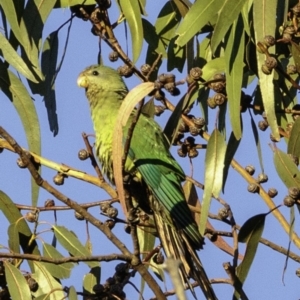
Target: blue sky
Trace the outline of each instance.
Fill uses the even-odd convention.
[[[60,131],[56,137],[50,132],[45,107],[41,97],[33,95],[40,122],[42,141],[42,156],[57,162],[66,164],[91,174],[95,174],[88,161],[78,161],[77,154],[84,145],[81,135],[82,132],[93,133],[93,129],[87,101],[84,94],[84,90],[77,87],[76,82],[78,75],[85,67],[96,63],[99,49],[98,39],[90,33],[91,24],[75,18],[72,26],[70,39],[65,60],[56,82],[57,112]],[[284,255],[276,253],[263,245],[259,245],[256,257],[243,289],[250,299],[299,299],[299,280],[295,275],[298,265],[290,260],[282,282],[285,259]],[[259,196],[247,193],[247,183],[231,167],[223,197],[232,208],[237,224],[241,225],[251,216],[269,211],[267,207]],[[31,205],[30,178],[27,170],[19,169],[15,163],[17,156],[5,150],[0,156],[0,189],[9,195],[15,202]],[[80,203],[90,202],[110,198],[107,194],[96,187],[69,177],[63,186],[57,188],[72,199]],[[215,247],[210,241],[206,239],[206,246],[199,254],[210,278],[228,278],[222,266],[223,262],[232,261],[232,258]],[[23,147],[27,147],[25,135],[17,113],[5,95],[0,93],[1,104],[0,123]],[[270,180],[264,184],[265,188],[276,187],[280,193],[275,199],[275,204],[280,204],[287,193],[285,186],[279,179],[273,166],[272,150],[269,145],[269,131],[259,133],[261,140],[265,170]],[[256,176],[260,171],[259,163],[249,120],[247,113],[243,115],[244,125],[243,138],[235,159],[242,165],[253,164],[256,168]],[[263,236],[286,248],[290,239],[273,216],[268,215]],[[58,223],[72,229],[85,244],[86,238],[85,222],[78,222],[71,211],[58,213]],[[90,227],[94,254],[109,254],[118,251],[101,233]],[[46,23],[44,38],[70,17],[69,10],[55,10]],[[73,269],[70,280],[63,281],[63,285],[73,285],[80,290],[83,276],[90,270],[83,263]],[[203,183],[205,151],[200,151],[199,156],[194,162],[195,179]],[[219,299],[231,299],[233,291],[231,286],[222,284],[214,286]],[[1,226],[0,231],[0,244],[7,245],[7,222],[0,213]],[[42,213],[39,220],[50,222],[41,225],[39,232],[50,228],[49,224],[54,222],[53,213]],[[131,248],[130,236],[124,233],[123,225],[117,225],[113,231]],[[113,274],[113,263],[102,263],[102,273],[101,282]],[[157,0],[153,6],[148,5],[147,11],[152,21],[158,13],[161,3]],[[112,64],[108,60],[109,48],[103,42],[101,48],[104,64]],[[51,183],[55,172],[43,167],[42,172],[43,178]],[[116,31],[121,45],[125,45],[124,25],[120,25]],[[137,292],[128,286],[125,290],[128,299],[138,299]],[[53,197],[41,189],[38,205],[43,205],[44,201]],[[173,148],[175,158],[181,163],[188,175],[189,169],[188,161],[178,157]],[[209,132],[213,130],[216,110],[212,110],[210,117]],[[138,79],[132,78],[125,80],[130,89],[139,83]],[[212,222],[216,229],[230,231],[229,227],[217,222]],[[112,20],[116,20],[118,13],[114,2],[110,11]],[[66,29],[60,33],[60,55],[62,52]],[[40,234],[41,239],[51,242],[51,232]],[[166,113],[158,121],[163,127],[170,113]],[[281,211],[289,221],[289,209],[282,206]],[[220,206],[214,200],[211,209],[216,214]],[[201,116],[199,105],[192,110],[194,115]],[[136,66],[142,65],[145,57],[144,50]],[[146,287],[145,299],[149,299],[153,294]],[[278,146],[281,150],[286,151],[286,145],[283,140]],[[169,98],[175,105],[181,96]],[[94,208],[92,212],[100,218],[99,209]],[[183,78],[187,75],[176,73],[177,79]],[[132,279],[139,286],[139,275]],[[121,60],[112,65],[115,68],[121,65]],[[244,252],[244,245],[240,246],[240,253]],[[298,253],[297,249],[292,245],[291,250]],[[167,72],[163,65],[160,73]],[[172,289],[171,283],[167,282],[168,289]],[[255,117],[257,123],[262,117]],[[231,246],[232,239],[226,239]],[[198,191],[200,199],[203,191]],[[195,291],[201,296],[200,289]],[[228,121],[228,137],[230,132]],[[199,138],[197,142],[205,142]],[[187,299],[191,299],[190,293]],[[62,253],[67,253],[61,249]]]

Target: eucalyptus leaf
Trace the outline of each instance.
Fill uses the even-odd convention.
[[[226,72],[226,89],[228,101],[231,126],[237,140],[241,139],[242,135],[241,124],[241,90],[243,78],[244,58],[244,31],[242,18],[240,15],[239,18],[233,23],[226,46],[225,50]]]
[[[276,15],[276,7],[273,0],[253,0],[253,22],[255,35],[255,39],[256,43],[263,41],[263,38],[268,35],[275,36],[276,34],[276,18],[273,17]],[[271,72],[271,74],[267,75],[262,72],[262,67],[265,60],[265,56],[257,51],[256,50],[257,56],[258,72],[260,88],[265,112],[273,135],[276,140],[280,139],[275,111],[274,100],[274,88],[273,83],[274,71]],[[272,55],[275,51],[274,47],[270,47],[269,51]]]
[[[28,284],[21,271],[12,264],[7,261],[9,260],[6,260],[2,263],[4,264],[5,272],[5,276],[7,284],[11,299],[26,300],[31,299],[31,293]]]
[[[288,143],[287,153],[290,154],[297,156],[299,159],[300,155],[300,118],[297,118],[294,123],[291,131],[290,136]]]
[[[62,226],[53,226],[54,232],[57,239],[60,244],[68,251],[74,256],[82,256],[86,257],[90,256],[89,250],[84,247],[84,246],[75,235],[73,232],[69,231],[66,227]],[[99,266],[99,262],[85,262],[86,264],[92,268],[95,267]]]
[[[207,24],[211,20],[215,18],[219,10],[224,4],[225,0],[204,0],[200,1],[196,1],[192,6],[185,16],[184,19],[177,29],[178,38],[176,42],[178,46],[183,46],[199,32],[203,26]]]
[[[226,150],[226,144],[224,140],[224,136],[216,129],[212,133],[208,141],[207,148],[205,158],[205,173],[204,190],[202,206],[200,220],[200,232],[203,236],[205,229],[212,197],[218,197],[222,187],[223,183],[223,175],[224,161]]]
[[[140,9],[139,2],[138,0],[133,0],[129,1],[125,0],[119,0],[119,3],[122,11],[128,23],[131,34],[132,45],[133,59],[132,59],[134,63],[137,61],[140,55],[142,47],[143,41],[143,29]]]
[[[217,47],[223,38],[230,27],[236,20],[243,7],[248,1],[249,0],[225,0],[224,4],[223,5],[218,14],[218,17],[214,31],[211,41],[211,46],[213,54],[214,53]],[[243,40],[244,39],[240,39],[240,44],[244,45]]]
[[[26,135],[29,150],[39,155],[41,154],[41,138],[39,122],[36,110],[33,101],[28,93],[26,88],[16,75],[14,75],[9,69],[5,69],[4,65],[0,64],[0,87],[1,89],[11,101],[15,107],[19,115],[23,125]],[[32,205],[36,206],[38,198],[39,191],[39,187],[32,177],[31,181],[32,187]]]

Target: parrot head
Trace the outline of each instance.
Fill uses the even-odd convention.
[[[114,93],[124,98],[128,92],[127,88],[122,78],[117,71],[109,67],[101,65],[93,65],[88,67],[83,71],[80,74],[77,80],[78,86],[85,88],[87,97],[90,102],[96,99],[100,99],[103,97],[107,97],[107,92],[111,95]]]

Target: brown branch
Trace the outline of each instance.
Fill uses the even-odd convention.
[[[131,256],[122,254],[98,255],[100,256],[76,256],[66,257],[59,259],[55,259],[53,258],[30,254],[10,253],[6,253],[0,252],[0,258],[8,258],[6,259],[12,258],[25,260],[38,261],[52,263],[57,265],[72,262],[77,263],[82,262],[97,261],[102,262],[100,261],[108,262],[116,260],[118,260],[130,262],[131,260]]]
[[[92,147],[91,146],[88,139],[88,135],[86,133],[82,133],[82,135],[86,148],[87,152],[88,152],[91,163],[97,174],[101,183],[105,182],[105,180],[99,167],[95,158]]]
[[[236,276],[235,272],[235,268],[232,267],[228,261],[227,263],[223,263],[223,266],[226,272],[230,279],[231,283],[234,287],[235,289],[239,294],[241,299],[244,300],[248,300],[248,298],[242,288],[242,284]]]
[[[40,176],[31,160],[28,156],[28,152],[25,152],[9,134],[0,125],[0,134],[11,146],[20,157],[28,169],[36,183],[58,199],[66,205],[69,206],[84,217],[86,220],[100,230],[122,253],[122,254],[130,257],[130,261],[132,268],[138,271],[142,277],[147,283],[154,293],[161,299],[166,299],[160,287],[154,279],[150,274],[146,267],[137,259],[135,255],[131,254],[127,248],[114,234],[109,228],[109,227],[93,216],[85,209],[83,208],[76,202],[67,197],[53,187],[46,181]]]

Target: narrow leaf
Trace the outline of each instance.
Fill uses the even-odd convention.
[[[91,256],[89,252],[75,235],[73,232],[69,231],[66,227],[62,226],[53,226],[54,232],[57,239],[62,246],[69,252],[74,256],[82,256],[86,257]],[[92,268],[95,267],[99,266],[99,262],[85,262],[86,264]]]
[[[129,25],[130,30],[131,34],[132,44],[133,59],[132,59],[134,63],[137,61],[140,55],[142,47],[143,41],[143,29],[140,9],[139,2],[138,0],[133,0],[129,1],[125,0],[118,0],[122,11]]]
[[[254,216],[247,220],[241,228],[238,237],[238,241],[243,243],[247,243],[246,251],[243,260],[237,268],[236,274],[241,284],[244,283],[248,274],[256,253],[259,241],[262,235],[264,227],[265,222],[266,214],[260,214],[255,216]]]
[[[297,167],[290,157],[287,154],[276,148],[274,150],[274,164],[277,172],[280,178],[286,186],[288,188],[292,187],[296,187],[300,188],[300,173]]]
[[[287,153],[297,156],[299,159],[300,155],[300,118],[297,118],[294,123],[291,131],[290,136],[288,143],[288,146]]]
[[[41,255],[37,247],[35,240],[32,240],[32,234],[27,222],[23,219],[21,214],[19,210],[14,203],[4,192],[0,190],[0,210],[4,215],[11,225],[11,226],[15,226],[16,222],[19,233],[19,238],[20,244],[22,248],[25,253],[31,253],[37,255]],[[33,266],[31,261],[28,262],[33,272]],[[31,240],[30,246],[28,245]]]
[[[56,109],[56,101],[55,86],[56,68],[58,53],[58,45],[59,47],[58,38],[58,32],[54,31],[46,38],[43,45],[42,56],[42,61],[41,63],[42,67],[42,71],[45,77],[44,88],[45,86],[44,95],[44,101],[47,111],[50,128],[54,135],[56,135],[58,131],[58,123]]]
[[[212,52],[214,53],[217,47],[223,38],[230,27],[237,18],[242,9],[244,5],[244,4],[248,2],[248,0],[238,0],[234,1],[230,0],[225,0],[224,4],[220,10],[218,14],[218,17],[214,31],[211,41]],[[240,44],[244,44],[242,41]]]
[[[291,51],[298,74],[300,71],[300,46],[294,42],[292,40],[291,43]]]
[[[78,300],[77,294],[76,290],[74,286],[70,286],[68,292],[68,300]]]
[[[6,261],[3,262],[5,270],[5,276],[9,291],[11,299],[26,300],[31,299],[31,293],[28,285],[26,280],[20,270],[6,260]]]
[[[224,3],[225,0],[204,0],[200,1],[196,1],[192,6],[184,18],[184,19],[177,29],[177,33],[179,36],[176,42],[178,46],[183,46],[201,30],[201,28],[214,18]]]
[[[26,135],[29,150],[40,156],[41,150],[41,142],[40,129],[39,122],[36,110],[33,102],[25,87],[21,81],[11,71],[6,69],[1,65],[0,66],[1,70],[0,75],[0,87],[7,97],[11,100],[17,111],[19,115],[23,125]],[[36,207],[39,191],[39,186],[31,178],[32,188],[32,205]]]
[[[241,90],[243,78],[244,58],[244,31],[242,17],[240,16],[237,21],[233,23],[225,50],[226,72],[226,90],[228,99],[229,111],[230,120],[233,131],[237,140],[241,138],[242,134],[241,127],[241,114],[240,110],[241,96]]]
[[[75,266],[74,263],[66,263],[58,265],[53,264],[49,263],[43,262],[44,267],[46,268],[53,277],[60,279],[69,278],[72,268]],[[46,243],[43,243],[43,256],[50,258],[57,259],[61,259],[65,257],[55,248],[51,245]]]
[[[261,169],[261,170],[264,174],[264,169],[262,153],[261,145],[257,128],[252,115],[250,111],[251,125],[253,134],[255,141],[257,152]]]
[[[18,12],[20,11],[16,10],[15,4],[16,5],[15,1],[0,0],[0,5],[4,11],[5,17],[9,23],[10,27],[14,34],[14,35],[22,46],[23,44],[23,40],[26,38],[20,29],[19,24],[18,17],[19,19]],[[22,2],[20,1],[19,1],[17,2]]]
[[[4,59],[13,67],[24,76],[31,81],[36,83],[38,82],[34,75],[28,67],[24,61],[18,54],[1,32],[0,33],[0,48],[2,52]]]
[[[276,7],[273,0],[253,0],[253,17],[255,36],[255,43],[262,41],[266,35],[276,36],[276,18],[273,17],[276,15]],[[277,121],[276,118],[274,102],[274,88],[273,84],[274,70],[271,74],[267,75],[262,72],[262,66],[265,60],[265,55],[260,53],[256,50],[258,69],[259,83],[261,91],[264,108],[267,118],[269,124],[273,135],[275,139],[279,140],[280,138]],[[275,50],[274,47],[270,47],[268,51],[272,54]]]
[[[207,145],[205,160],[205,185],[200,220],[200,234],[204,235],[209,210],[212,196],[214,197],[218,197],[222,187],[223,181],[223,173],[224,161],[226,150],[226,146],[223,135],[219,131],[215,129],[211,135]]]
[[[212,79],[213,75],[217,73],[224,73],[226,68],[225,60],[224,57],[219,57],[212,60],[210,60],[207,64],[206,63],[202,69],[203,73],[202,78],[207,81],[211,79]]]
[[[127,213],[125,202],[125,197],[123,185],[122,167],[123,145],[122,141],[123,139],[123,128],[126,124],[128,120],[130,115],[137,103],[138,103],[154,89],[154,85],[150,82],[145,82],[147,83],[142,83],[131,90],[123,101],[118,113],[118,118],[119,122],[117,122],[114,131],[112,149],[113,149],[112,154],[114,158],[114,174],[115,182],[119,197],[122,208],[126,217]]]
[[[231,132],[226,149],[225,157],[224,161],[223,180],[223,188],[222,186],[223,192],[224,192],[226,181],[228,175],[228,171],[232,160],[239,146],[241,139],[237,140],[233,132]]]
[[[81,0],[57,0],[54,8],[69,8],[67,7],[78,5],[82,5],[83,3],[83,1]],[[87,5],[92,5],[96,4],[96,1],[94,0],[85,0],[84,3],[85,7]]]
[[[47,300],[59,300],[63,299],[65,295],[64,294],[62,285],[54,278],[40,262],[34,261],[34,265],[35,271],[32,275],[33,278],[38,282],[39,286],[38,291],[31,293],[36,297],[40,296],[44,294],[48,294]]]
[[[93,288],[97,283],[96,277],[91,273],[87,273],[89,274],[85,274],[83,280],[83,290],[86,294],[87,292],[93,294],[94,294]]]

